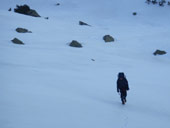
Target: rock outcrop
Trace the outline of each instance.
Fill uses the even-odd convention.
[[[103,38],[104,41],[107,42],[114,42],[114,38],[113,37],[109,35],[105,35]]]
[[[10,40],[15,44],[24,45],[24,43],[20,40],[16,38],[12,39],[14,40]]]
[[[69,45],[69,46],[74,47],[80,48],[83,47],[82,44],[75,40],[73,40]]]

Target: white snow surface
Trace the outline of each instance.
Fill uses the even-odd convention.
[[[170,6],[160,7],[157,5],[147,5],[144,0],[58,0],[1,0],[0,9],[0,128],[170,128],[170,104],[169,100],[170,80],[169,76],[170,72],[170,13]],[[128,79],[130,89],[128,93],[126,106],[121,104],[120,97],[116,91],[117,73],[123,71]],[[10,7],[14,9],[17,3],[19,5],[27,4],[38,12],[42,17],[37,18],[7,11]],[[115,38],[115,42],[109,43],[105,43],[102,38],[105,34],[110,34]],[[83,48],[74,48],[67,45],[73,40],[82,42]],[[15,31],[17,27],[28,28],[32,33],[21,34]],[[162,56],[153,56],[153,52],[157,49],[164,50],[168,53]],[[17,45],[12,43],[11,40],[16,37],[23,41],[26,45]],[[91,27],[77,25],[80,20],[85,22],[91,25]],[[136,16],[131,15],[133,12],[137,12]],[[60,6],[55,6],[56,3],[60,3]],[[47,20],[43,17],[50,17]]]

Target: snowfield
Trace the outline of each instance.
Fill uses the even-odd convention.
[[[169,99],[170,81],[169,77],[170,71],[170,24],[169,22],[170,16],[169,12],[170,6],[160,7],[156,5],[147,5],[144,0],[106,0],[92,0],[62,0],[58,1],[52,0],[25,0],[1,0],[0,9],[0,108],[0,128],[170,128],[170,104]],[[127,104],[122,106],[119,95],[116,90],[117,73],[124,71],[129,82],[130,91],[128,91]],[[10,7],[14,9],[17,3],[19,5],[27,4],[38,12],[42,17],[38,18],[7,11]],[[83,48],[75,48],[68,46],[72,40],[76,40],[82,43]],[[115,42],[107,43],[103,42],[103,36],[109,34],[115,38]],[[16,27],[23,27],[33,32],[22,34],[15,31]],[[154,56],[153,53],[156,49],[165,50],[168,54],[160,56]],[[25,45],[12,44],[11,40],[16,37],[23,41]],[[80,26],[78,21],[84,21],[92,26]],[[137,12],[136,16],[131,15],[133,12]],[[54,6],[58,2],[61,6]],[[50,17],[47,20],[43,17]]]

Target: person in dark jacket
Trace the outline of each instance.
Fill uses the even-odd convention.
[[[125,104],[126,100],[127,92],[127,90],[129,90],[128,82],[123,72],[121,72],[118,74],[117,87],[117,92],[119,93],[120,91],[120,93],[122,104]]]

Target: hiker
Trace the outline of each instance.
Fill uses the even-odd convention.
[[[121,72],[118,74],[117,87],[117,92],[119,93],[120,91],[120,95],[122,103],[123,104],[125,104],[126,100],[127,92],[127,90],[129,90],[128,82],[123,72]]]

